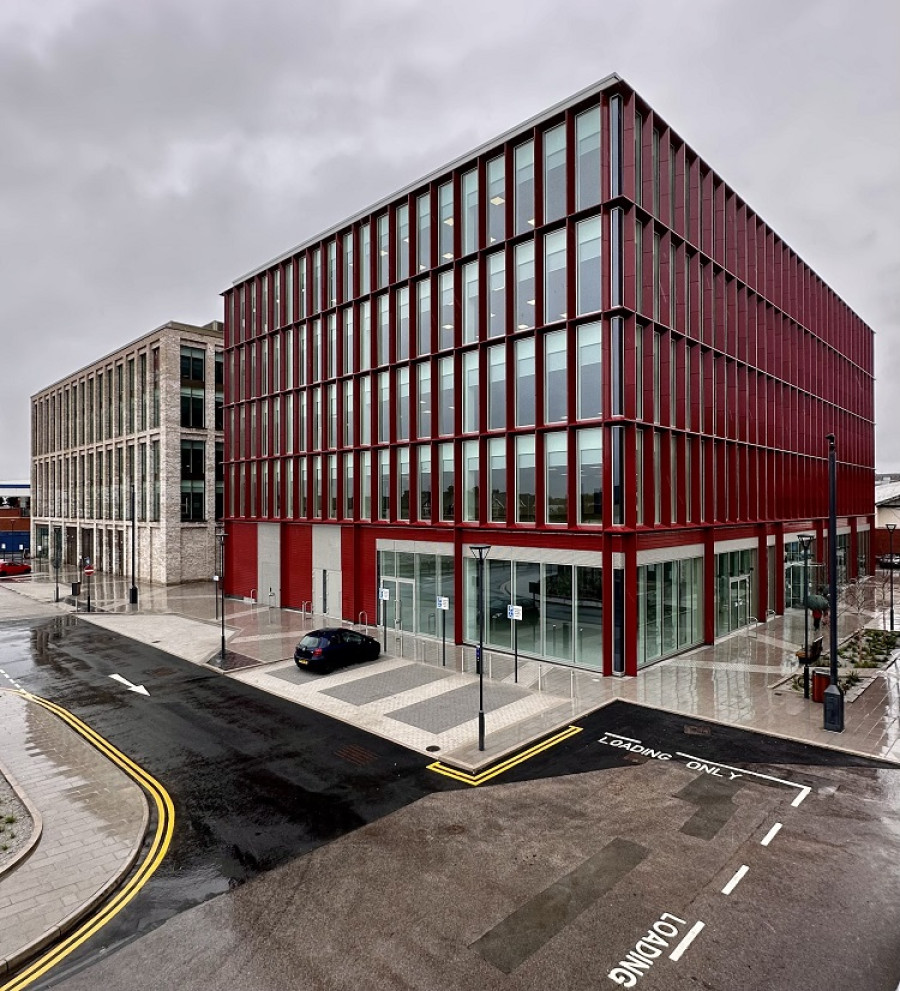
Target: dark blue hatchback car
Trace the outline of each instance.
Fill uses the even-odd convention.
[[[306,633],[295,648],[294,659],[298,668],[324,672],[357,663],[376,659],[380,653],[380,644],[376,639],[349,629],[337,628],[325,628]]]

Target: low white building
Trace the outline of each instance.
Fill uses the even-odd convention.
[[[92,563],[97,571],[130,576],[132,536],[135,543],[135,576],[139,580],[170,584],[210,578],[215,571],[215,520],[221,518],[223,502],[223,446],[222,413],[224,400],[223,325],[217,321],[201,327],[172,321],[44,389],[32,396],[32,544],[35,567]]]

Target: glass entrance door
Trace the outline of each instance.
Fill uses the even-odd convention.
[[[738,629],[747,625],[749,621],[750,591],[749,578],[745,576],[736,576],[729,579],[730,626],[732,630]]]
[[[407,633],[415,633],[415,605],[416,601],[415,584],[413,580],[394,578],[384,578],[381,586],[389,592],[389,599],[383,603],[384,613],[379,615],[379,623],[400,632]]]
[[[804,573],[805,567],[803,563],[792,562],[785,565],[785,607],[802,607],[805,598],[804,591]]]

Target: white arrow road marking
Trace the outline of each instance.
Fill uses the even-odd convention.
[[[108,677],[128,687],[128,690],[147,696],[149,696],[148,690],[142,685],[136,685],[132,683],[119,674],[113,674]]]

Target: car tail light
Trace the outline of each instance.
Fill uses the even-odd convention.
[[[316,648],[313,652],[313,656],[321,656],[323,652],[321,648]]]

